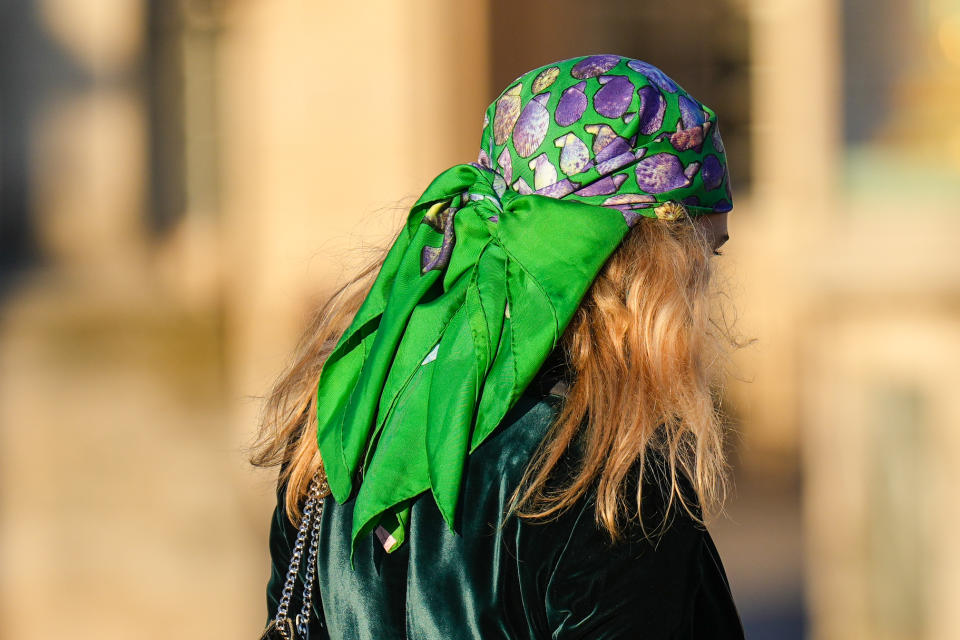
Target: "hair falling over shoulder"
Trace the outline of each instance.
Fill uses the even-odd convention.
[[[320,307],[314,311],[286,369],[275,382],[261,409],[257,434],[249,448],[251,465],[262,467],[280,467],[277,484],[285,487],[285,505],[288,518],[299,526],[301,511],[300,505],[307,495],[313,476],[322,465],[316,439],[317,431],[316,392],[323,364],[349,326],[374,282],[393,239],[377,255],[346,283],[332,293]]]
[[[595,519],[615,541],[620,538],[622,518],[639,517],[644,483],[630,477],[631,469],[648,469],[649,455],[656,454],[657,472],[654,478],[667,498],[661,525],[665,525],[676,501],[697,523],[721,511],[727,492],[727,466],[724,447],[725,425],[719,409],[719,385],[731,347],[741,346],[726,323],[713,276],[712,249],[702,229],[685,215],[672,221],[643,217],[595,278],[561,339],[573,380],[559,414],[528,467],[511,501],[519,517],[549,518],[572,506],[592,486],[596,487]],[[550,480],[577,439],[580,450],[577,467],[558,488]],[[684,474],[696,496],[680,491],[679,474]]]
[[[541,519],[558,516],[592,488],[596,488],[595,520],[615,540],[620,538],[624,518],[639,517],[644,482],[630,482],[632,467],[644,468],[648,456],[655,453],[663,462],[662,487],[669,498],[662,525],[676,500],[698,523],[721,510],[726,495],[727,471],[724,450],[724,424],[718,410],[718,384],[730,347],[741,346],[731,335],[729,326],[717,320],[710,246],[701,228],[685,215],[673,221],[642,217],[599,272],[560,341],[571,373],[570,387],[560,412],[528,466],[510,504],[520,518]],[[279,485],[285,485],[285,506],[292,523],[300,520],[300,505],[321,462],[316,443],[316,387],[323,363],[367,295],[386,251],[337,291],[317,311],[302,338],[291,365],[279,378],[265,402],[250,461],[257,466],[280,466]],[[575,440],[580,442],[582,454],[573,473],[559,488],[553,480]],[[697,506],[680,490],[679,474],[684,474],[693,490]]]

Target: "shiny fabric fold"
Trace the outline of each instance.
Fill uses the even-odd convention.
[[[494,173],[474,165],[459,165],[439,175],[413,207],[404,230],[388,254],[370,292],[323,368],[318,387],[318,444],[333,497],[341,503],[353,494],[356,479],[360,479],[352,531],[353,542],[381,526],[384,545],[391,551],[403,543],[411,498],[429,489],[451,531],[466,458],[497,426],[559,339],[597,272],[629,230],[621,213],[615,209],[533,195],[498,198],[493,189]],[[423,220],[429,213],[435,215],[439,204],[454,227],[452,235]],[[455,246],[443,268],[435,268],[445,240]],[[558,237],[557,229],[577,230]]]

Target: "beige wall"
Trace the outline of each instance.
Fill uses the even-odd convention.
[[[949,532],[957,529],[958,456],[956,384],[960,383],[960,308],[957,304],[960,267],[956,205],[942,187],[933,190],[911,182],[936,136],[929,136],[928,105],[958,104],[956,76],[937,59],[902,86],[887,131],[913,124],[914,136],[881,138],[877,146],[896,140],[891,152],[901,159],[899,171],[867,177],[869,189],[850,183],[848,152],[840,138],[842,122],[840,3],[827,0],[812,2],[753,2],[755,169],[758,184],[745,215],[731,217],[731,235],[736,238],[746,324],[760,343],[739,356],[740,368],[756,378],[748,384],[732,383],[731,391],[745,423],[748,468],[776,467],[798,451],[802,473],[807,596],[812,638],[957,638],[956,604],[960,599],[957,553]],[[914,2],[909,9],[919,15],[936,15],[934,3]],[[951,177],[946,155],[936,163],[958,185],[956,166]],[[938,56],[935,39],[923,56]]]
[[[1,301],[0,362],[0,635],[20,638],[251,637],[263,621],[272,474],[249,469],[242,450],[252,434],[260,397],[283,365],[310,309],[398,227],[410,203],[442,168],[475,159],[482,112],[498,88],[491,85],[490,9],[486,2],[376,1],[358,5],[306,0],[243,0],[181,4],[186,17],[175,45],[182,58],[186,201],[178,224],[162,235],[148,230],[150,127],[144,62],[149,3],[120,0],[34,2],[39,29],[85,81],[52,91],[34,115],[30,154],[31,210],[46,263],[35,265]],[[910,201],[889,194],[900,173],[867,177],[868,189],[850,189],[842,134],[843,80],[839,0],[751,0],[740,3],[750,22],[753,187],[739,190],[722,267],[744,333],[758,342],[737,354],[726,400],[739,422],[738,472],[744,487],[788,486],[802,476],[805,585],[813,638],[956,638],[960,559],[949,533],[958,528],[958,402],[960,226],[948,184],[940,192],[903,184]],[[946,105],[960,103],[956,61],[944,58],[906,92],[924,108],[903,99],[885,137],[909,170],[922,173],[921,155],[956,137]],[[754,504],[753,529],[735,521],[726,525],[729,567],[735,566],[738,543],[760,593],[780,570],[758,565],[773,516]],[[931,57],[955,50],[948,20],[926,36]],[[903,0],[934,15],[960,15],[943,1]],[[551,32],[547,20],[535,28],[548,45]]]
[[[375,2],[365,4],[361,15],[354,6],[335,3],[275,2],[241,2],[229,13],[223,43],[221,99],[224,146],[222,227],[229,324],[229,353],[238,394],[263,393],[303,323],[307,306],[345,278],[364,255],[355,249],[385,244],[402,222],[406,209],[440,168],[475,159],[482,114],[487,104],[485,11],[482,3],[448,3],[437,0],[417,3]],[[250,429],[249,415],[237,424],[242,433]]]
[[[487,93],[485,4],[371,2],[359,7],[339,3],[284,0],[229,2],[212,14],[204,4],[183,3],[186,23],[174,46],[183,63],[187,188],[186,209],[174,229],[153,236],[146,225],[148,114],[141,74],[145,53],[146,3],[115,0],[35,3],[42,34],[86,71],[89,83],[51,95],[37,119],[33,197],[42,250],[51,258],[7,293],[0,328],[0,418],[3,519],[0,528],[0,636],[24,638],[253,638],[266,618],[267,545],[273,474],[249,469],[241,450],[253,433],[258,400],[284,363],[309,308],[361,259],[355,248],[386,241],[403,218],[402,204],[417,196],[440,167],[474,159]],[[202,197],[204,189],[218,191],[218,199]],[[217,174],[209,176],[211,158],[218,161]]]

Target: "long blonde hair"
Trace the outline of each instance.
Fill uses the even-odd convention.
[[[571,374],[571,386],[550,431],[535,453],[512,497],[512,511],[522,518],[540,519],[558,516],[596,484],[596,519],[613,540],[620,539],[622,518],[640,514],[643,481],[629,487],[629,471],[654,451],[662,456],[669,493],[668,513],[674,499],[699,523],[721,509],[726,493],[727,479],[724,446],[724,424],[716,408],[716,384],[729,346],[737,344],[727,326],[713,317],[711,246],[701,227],[685,215],[673,221],[642,217],[601,269],[560,340]],[[257,438],[251,446],[251,464],[265,467],[280,466],[278,486],[285,485],[285,508],[292,523],[300,520],[300,504],[321,461],[316,443],[316,385],[324,362],[366,296],[386,255],[385,251],[332,295],[315,313],[298,346],[291,365],[277,380],[263,407]],[[548,482],[577,437],[584,443],[582,463],[564,487],[547,489]],[[693,505],[677,483],[681,472],[688,479],[699,505]],[[635,500],[625,500],[631,491]]]

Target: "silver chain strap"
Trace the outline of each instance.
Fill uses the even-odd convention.
[[[319,468],[311,483],[303,513],[281,597],[273,624],[280,634],[286,640],[295,640],[290,634],[292,628],[296,630],[296,638],[308,639],[312,599],[312,589],[315,578],[321,517],[324,503],[320,500],[320,492],[328,490],[326,478],[322,478]],[[308,532],[310,536],[307,560],[306,574],[300,611],[295,618],[295,626],[290,624],[288,613],[305,546]]]

